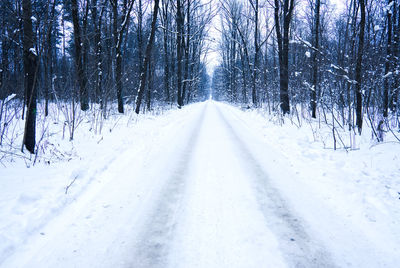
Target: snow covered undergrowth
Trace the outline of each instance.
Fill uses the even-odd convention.
[[[152,144],[155,139],[159,139],[171,131],[171,122],[178,118],[188,116],[175,110],[165,112],[161,109],[153,114],[138,115],[121,115],[115,114],[103,122],[102,131],[94,131],[94,123],[90,120],[92,116],[89,112],[81,116],[81,122],[75,133],[74,139],[70,142],[68,131],[62,124],[64,117],[53,116],[45,122],[38,122],[38,132],[40,136],[45,123],[47,128],[45,137],[41,142],[42,148],[34,166],[34,154],[30,158],[28,153],[22,154],[15,148],[22,143],[23,120],[14,121],[14,140],[12,144],[4,145],[2,149],[14,152],[16,156],[5,155],[1,162],[0,175],[0,267],[2,262],[21,248],[28,240],[37,235],[46,236],[43,227],[50,221],[62,213],[70,205],[88,195],[92,195],[113,176],[106,178],[100,176],[116,161],[120,161],[124,154],[135,155],[138,161],[145,159],[150,150],[157,146]],[[125,170],[126,173],[133,173],[133,170]]]
[[[0,267],[133,267],[167,267],[279,267],[304,264],[308,267],[332,266],[349,267],[397,267],[400,262],[400,189],[400,144],[389,143],[372,146],[367,129],[359,142],[360,150],[350,151],[325,149],[322,141],[315,141],[311,128],[306,125],[299,129],[288,122],[282,126],[274,124],[261,110],[243,111],[232,106],[211,101],[192,105],[157,116],[146,115],[137,117],[117,116],[105,126],[102,135],[90,132],[91,123],[83,121],[76,134],[73,143],[52,135],[51,143],[60,145],[69,156],[56,162],[41,161],[28,169],[24,160],[17,158],[0,170]]]
[[[342,150],[325,149],[327,141],[323,137],[325,133],[331,132],[330,128],[322,124],[318,134],[314,133],[319,122],[313,122],[314,134],[309,124],[299,128],[287,119],[285,125],[277,124],[275,119],[261,109],[247,110],[240,110],[226,104],[222,104],[235,115],[237,121],[233,124],[242,124],[256,136],[263,140],[268,146],[268,151],[258,148],[259,154],[268,156],[266,162],[279,162],[276,166],[269,164],[269,170],[271,177],[280,178],[276,182],[296,209],[313,227],[318,237],[322,238],[332,253],[336,253],[335,260],[342,266],[367,267],[397,267],[400,259],[400,144],[388,135],[385,143],[377,143],[371,140],[371,130],[365,123],[362,137],[357,137],[358,149],[349,151]]]

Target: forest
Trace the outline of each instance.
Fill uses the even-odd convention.
[[[35,153],[40,139],[46,133],[46,127],[42,125],[39,135],[37,122],[43,122],[49,115],[62,113],[64,128],[68,129],[69,139],[73,141],[75,130],[85,115],[90,120],[102,123],[111,114],[129,114],[131,110],[138,114],[159,107],[180,107],[191,102],[204,101],[212,95],[213,99],[249,108],[261,108],[283,120],[285,116],[298,126],[315,119],[331,127],[334,147],[355,148],[355,135],[360,135],[365,124],[372,130],[372,140],[383,141],[385,133],[391,133],[398,141],[399,109],[398,105],[400,37],[400,3],[396,0],[349,0],[345,1],[313,0],[296,1],[292,0],[226,0],[212,1],[194,0],[160,1],[132,0],[2,0],[0,6],[1,21],[0,38],[1,63],[0,74],[0,142],[3,153],[17,148],[15,129],[16,120],[24,120],[23,143],[30,153]],[[208,54],[212,54],[218,64],[210,71]]]
[[[94,114],[93,119],[100,117],[105,119],[116,110],[123,115],[127,107],[138,113],[151,110],[153,106],[176,104],[180,107],[190,102],[205,100],[209,95],[208,90],[209,79],[205,65],[204,56],[208,48],[205,42],[209,24],[212,18],[211,4],[196,0],[184,1],[108,0],[5,0],[0,3],[1,22],[3,26],[0,31],[1,62],[0,75],[0,124],[0,144],[4,143],[11,130],[11,122],[17,118],[26,119],[23,142],[29,152],[34,153],[37,147],[36,132],[36,121],[43,120],[51,113],[62,113],[72,141],[75,129],[81,120],[78,113],[88,111]]]
[[[21,267],[105,267],[227,268],[244,267],[399,267],[400,259],[400,46],[400,0],[0,0],[0,268]]]
[[[222,0],[220,4],[221,22],[221,37],[219,46],[222,62],[214,71],[212,84],[216,99],[237,103],[245,103],[252,107],[264,107],[271,114],[290,114],[296,117],[299,125],[301,118],[317,118],[331,126],[334,139],[341,138],[337,129],[346,129],[350,132],[361,135],[363,124],[367,123],[372,129],[373,135],[372,139],[379,142],[383,140],[383,133],[390,132],[397,137],[393,130],[399,128],[398,90],[399,86],[399,60],[400,6],[397,0],[346,0],[340,1],[308,0],[304,1],[286,0],[263,1],[255,0],[242,1]]]

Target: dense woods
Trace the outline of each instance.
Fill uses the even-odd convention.
[[[396,0],[346,0],[343,8],[335,8],[333,0],[277,0],[271,1],[249,0],[221,0],[217,1],[187,0],[3,0],[0,4],[1,23],[0,36],[1,65],[0,70],[0,145],[7,130],[8,122],[14,118],[25,119],[24,144],[29,152],[34,153],[37,114],[49,115],[49,106],[53,105],[58,112],[63,111],[71,140],[79,121],[78,116],[81,111],[92,112],[105,120],[110,113],[126,113],[126,109],[139,113],[152,110],[157,105],[176,105],[180,108],[189,102],[205,100],[209,95],[209,81],[205,58],[212,42],[216,39],[220,62],[213,71],[212,94],[215,99],[257,108],[265,108],[269,113],[301,118],[313,118],[331,124],[334,138],[338,128],[361,134],[365,122],[372,128],[374,140],[381,141],[383,132],[391,131],[399,125],[399,100],[400,2]],[[211,26],[216,28],[211,33],[220,37],[209,35]]]
[[[205,43],[211,19],[211,4],[199,0],[163,1],[125,0],[5,0],[0,3],[1,24],[0,35],[1,62],[0,73],[1,125],[0,132],[4,133],[9,116],[5,115],[6,106],[11,104],[10,97],[14,97],[15,113],[14,117],[23,118],[26,109],[26,122],[24,143],[32,154],[35,150],[35,117],[37,112],[49,115],[49,105],[55,106],[57,110],[68,110],[67,123],[72,132],[69,138],[73,139],[73,130],[76,126],[79,110],[100,113],[103,119],[116,110],[120,113],[124,113],[127,107],[137,113],[150,110],[156,105],[171,105],[175,102],[180,107],[190,102],[202,100],[208,97],[208,80],[204,59],[207,47]]]
[[[347,129],[352,132],[362,133],[363,121],[372,127],[373,139],[380,140],[383,132],[388,132],[399,127],[399,107],[397,103],[399,82],[399,58],[400,2],[396,0],[343,0],[344,7],[339,9],[333,5],[338,1],[320,0],[294,1],[221,0],[221,40],[218,48],[223,62],[213,71],[213,94],[216,99],[239,103],[244,103],[251,107],[264,107],[271,113],[287,114],[299,118],[317,118],[332,125],[333,137],[338,129]]]

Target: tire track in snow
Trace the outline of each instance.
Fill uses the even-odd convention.
[[[202,127],[208,104],[202,109],[200,116],[196,121],[195,126],[188,136],[189,140],[183,150],[179,158],[175,163],[171,173],[167,174],[168,178],[165,183],[158,196],[155,207],[150,215],[145,221],[144,230],[138,241],[134,254],[134,258],[133,263],[128,267],[165,267],[168,265],[167,260],[171,242],[178,222],[179,213],[184,205],[181,201],[184,195],[187,182],[185,176],[188,170],[193,153],[197,143],[200,131]]]
[[[235,142],[238,153],[244,161],[243,165],[247,165],[251,175],[253,185],[260,208],[266,221],[267,226],[276,234],[280,244],[281,249],[289,265],[295,267],[336,267],[333,263],[329,252],[317,241],[308,235],[304,223],[291,210],[284,199],[279,192],[271,183],[268,178],[269,177],[258,160],[257,160],[241,137],[237,133],[218,106],[214,105],[216,109],[221,121],[225,126],[232,138]]]

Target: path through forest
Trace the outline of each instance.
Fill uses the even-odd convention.
[[[218,267],[282,267],[286,261],[292,266],[315,267],[332,266],[329,254],[308,235],[301,221],[289,208],[277,189],[270,185],[267,173],[263,170],[262,165],[253,155],[245,140],[239,137],[232,124],[228,119],[230,115],[221,107],[213,103],[207,103],[202,108],[195,127],[191,131],[190,138],[178,157],[178,161],[174,170],[155,202],[155,207],[147,219],[134,251],[133,267]]]
[[[245,121],[222,104],[209,101],[195,106],[186,111],[188,116],[168,127],[172,131],[168,132],[141,156],[133,155],[128,152],[120,155],[99,174],[99,186],[77,200],[44,228],[45,232],[30,240],[24,248],[18,251],[4,263],[5,267],[286,267],[333,267],[348,264],[362,264],[362,256],[351,259],[342,259],[340,264],[335,263],[340,256],[352,256],[339,252],[331,252],[333,247],[326,245],[327,239],[319,237],[319,232],[297,211],[277,181],[284,180],[276,176],[291,176],[283,162],[275,161],[275,152],[247,129]],[[355,255],[373,252],[373,248],[361,248]],[[358,233],[350,228],[347,234],[353,234],[356,239]],[[332,231],[340,229],[332,219]],[[102,178],[111,178],[105,183],[101,183]],[[317,217],[324,218],[326,211]],[[305,193],[304,199],[311,198]]]

